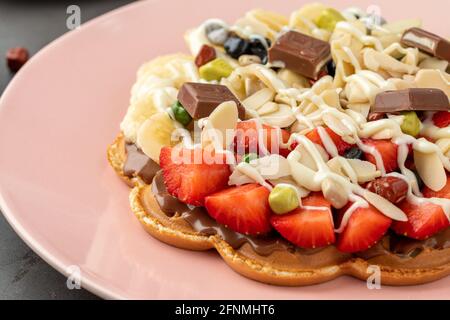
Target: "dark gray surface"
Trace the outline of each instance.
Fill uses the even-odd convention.
[[[81,7],[81,21],[84,22],[96,16],[133,1],[130,0],[78,0],[72,1],[58,0],[50,1],[0,0],[0,53],[1,57],[0,66],[0,93],[2,92],[12,77],[6,66],[4,56],[8,48],[16,46],[22,46],[27,48],[31,55],[60,35],[68,31],[66,27],[66,9],[68,5],[75,4]],[[55,270],[29,249],[8,224],[4,217],[0,214],[0,299],[96,299],[97,297],[82,289],[69,290],[66,285],[66,278]]]

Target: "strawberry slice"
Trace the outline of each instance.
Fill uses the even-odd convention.
[[[247,185],[232,187],[218,192],[206,197],[205,202],[205,206],[210,216],[220,223],[237,232],[251,235],[255,235],[269,232],[271,229],[269,218],[272,212],[269,205],[268,198],[270,192],[264,187],[257,184],[247,184]]]
[[[359,207],[353,212],[342,233],[338,236],[337,247],[342,252],[352,253],[366,250],[379,241],[389,228],[391,224],[391,219],[385,216],[373,206],[369,205],[367,208]],[[348,206],[340,211],[340,217],[342,218]]]
[[[450,176],[447,176],[447,180],[446,185],[442,189],[438,191],[434,191],[425,186],[422,192],[425,198],[441,198],[450,199]]]
[[[258,150],[261,149],[259,138],[259,134],[257,131],[257,123],[253,120],[246,121],[237,122],[236,135],[234,139],[234,144],[235,150],[238,154],[253,153],[259,153]],[[290,151],[286,148],[282,148],[278,140],[278,135],[275,128],[265,124],[262,124],[263,130],[263,147],[265,146],[270,153],[276,153],[286,157]],[[280,128],[282,141],[285,143],[289,140],[290,135],[288,131]]]
[[[231,173],[229,166],[224,159],[224,155],[220,154],[215,155],[198,148],[194,149],[184,149],[180,148],[162,147],[160,155],[160,165],[163,171],[164,182],[169,193],[185,203],[197,206],[203,205],[205,197],[210,194],[214,193],[227,187],[228,185],[228,179]]]
[[[439,111],[434,114],[432,118],[434,125],[440,128],[444,128],[450,126],[450,112],[446,111]]]
[[[353,145],[346,142],[342,139],[343,138],[334,132],[334,131],[327,127],[323,128],[326,130],[331,139],[334,143],[335,144],[338,151],[339,155],[344,155],[346,151],[352,147]],[[320,136],[317,128],[316,128],[306,134],[305,136],[314,143],[320,145],[324,148],[324,145]],[[295,142],[290,146],[292,151],[295,148],[298,144],[299,143]]]
[[[335,242],[335,238],[333,221],[331,213],[331,205],[323,196],[321,192],[316,192],[301,200],[304,206],[308,208],[298,208],[290,213],[282,215],[272,215],[271,220],[272,226],[286,239],[299,247],[310,248],[322,247],[331,244]],[[324,207],[328,210],[314,210],[309,207]]]
[[[392,224],[392,229],[398,234],[420,240],[426,239],[449,226],[449,222],[441,206],[431,203],[422,203],[418,205],[413,204],[405,200],[398,207],[408,216],[408,221],[404,222],[396,221]]]
[[[398,146],[389,140],[381,140],[365,139],[362,141],[365,145],[373,147],[378,151],[382,158],[386,172],[387,173],[394,171],[398,169],[397,156],[397,152]],[[364,153],[364,159],[376,165],[376,159],[372,154],[368,153]]]

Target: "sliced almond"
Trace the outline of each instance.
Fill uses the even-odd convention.
[[[302,156],[299,158],[299,162],[311,169],[317,172],[318,168],[313,158],[305,147],[301,144],[296,147],[296,149],[299,153]],[[328,161],[329,157],[328,154],[323,147],[317,144],[314,145],[319,152],[324,162]]]
[[[351,135],[352,134],[350,130],[336,117],[329,113],[327,113],[322,116],[322,119],[327,126],[338,135],[343,136]]]
[[[351,166],[357,175],[358,183],[363,183],[368,182],[376,178],[381,176],[381,172],[377,170],[375,165],[367,161],[365,161],[357,159],[347,159]]]
[[[248,77],[244,79],[245,93],[245,97],[247,97],[251,96],[260,90],[264,89],[265,87],[264,85],[258,78],[254,77]]]
[[[338,92],[335,90],[337,89],[328,89],[321,93],[321,95],[320,95],[326,104],[337,109],[342,110],[342,108],[340,102],[340,98]]]
[[[417,74],[415,79],[415,83],[417,87],[426,88],[435,88],[440,89],[450,98],[450,84],[449,80],[445,77],[444,73],[438,70],[421,69]]]
[[[301,156],[298,151],[294,150],[288,157],[289,165],[290,165],[292,178],[296,181],[296,183],[305,188],[312,191],[321,191],[321,185],[315,179],[315,174],[317,173],[306,166],[298,162]]]
[[[268,124],[269,125],[277,127],[284,128],[289,126],[296,121],[296,118],[290,106],[283,104],[278,104],[278,110],[276,110],[276,111],[261,117],[264,123]]]
[[[363,57],[365,66],[369,69],[376,72],[380,70],[384,70],[390,72],[413,74],[419,70],[415,65],[409,65],[398,60],[382,52],[377,51],[371,48],[366,48],[363,52]]]
[[[386,216],[396,221],[408,221],[408,219],[404,212],[387,200],[379,195],[369,191],[365,189],[363,196],[367,201],[381,212]]]
[[[242,102],[245,107],[250,109],[257,110],[261,107],[268,102],[272,101],[275,95],[275,91],[269,88],[265,88],[258,91],[249,97],[247,98]]]
[[[295,86],[297,87],[304,88],[308,88],[309,84],[308,80],[304,77],[288,69],[284,68],[282,68],[278,73],[278,77],[290,88]]]
[[[423,153],[414,149],[414,162],[418,173],[425,185],[434,191],[438,191],[442,189],[446,184],[446,172],[444,167],[437,153]]]
[[[238,60],[239,65],[243,66],[247,66],[252,64],[257,63],[257,64],[261,63],[261,59],[257,56],[255,55],[241,55]]]
[[[440,148],[442,152],[445,156],[450,158],[450,138],[445,138],[441,139],[440,138],[437,142],[436,140],[436,145]]]
[[[268,115],[275,112],[279,110],[279,106],[277,103],[271,102],[267,102],[261,107],[257,110],[257,111],[260,116]]]
[[[236,103],[233,101],[222,102],[219,106],[218,105],[210,115],[206,124],[202,131],[202,145],[204,146],[212,143],[217,148],[226,149],[232,142],[238,119],[238,111]]]
[[[329,178],[323,180],[321,186],[324,197],[329,201],[334,208],[339,209],[343,208],[348,202],[348,196],[346,193],[345,189],[333,180]]]
[[[375,133],[372,137],[373,139],[378,140],[383,140],[392,139],[394,136],[394,131],[389,128],[385,128],[387,129],[383,129]]]
[[[267,156],[253,160],[250,164],[256,168],[265,179],[275,179],[287,176],[289,176],[291,172],[289,163],[287,159],[281,156],[276,154],[271,155]]]
[[[292,180],[292,177],[285,176],[287,177],[283,177],[275,179],[269,179],[269,182],[274,186],[278,185],[279,184],[288,184],[295,188],[300,198],[303,198],[307,196],[310,192],[310,191],[298,185],[297,184],[293,178]]]

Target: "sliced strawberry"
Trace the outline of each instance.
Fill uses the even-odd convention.
[[[331,205],[323,196],[321,192],[312,193],[302,200],[303,206],[307,206],[307,208],[299,208],[285,215],[272,215],[271,220],[272,226],[286,239],[299,247],[308,248],[313,248],[325,246],[335,242],[335,238],[333,221],[331,213]],[[308,207],[324,207],[328,210],[313,210]]]
[[[450,176],[447,176],[447,180],[446,185],[442,189],[438,191],[434,191],[428,188],[429,187],[424,187],[423,191],[422,192],[425,198],[441,198],[450,199]]]
[[[450,112],[446,111],[439,111],[434,114],[432,118],[434,125],[440,128],[444,128],[450,126]]]
[[[221,190],[228,186],[228,179],[231,173],[229,166],[226,162],[223,155],[215,155],[198,148],[194,149],[187,149],[163,147],[160,154],[160,165],[163,171],[164,182],[169,193],[185,203],[197,206],[203,205],[206,196]]]
[[[323,128],[325,129],[337,148],[339,155],[344,155],[345,152],[353,146],[342,139],[343,138],[334,132],[334,131],[327,127]],[[324,145],[320,136],[317,128],[316,128],[306,134],[305,136],[310,140],[315,143],[324,147]]]
[[[382,158],[386,172],[387,173],[394,171],[398,169],[397,156],[397,152],[398,146],[389,140],[381,140],[365,139],[361,142],[368,146],[374,147],[378,151]],[[376,159],[372,154],[368,153],[364,153],[365,160],[366,160],[376,165]]]
[[[264,187],[257,184],[249,184],[241,186],[232,187],[213,194],[205,198],[205,206],[210,216],[220,223],[225,225],[236,232],[255,235],[265,233],[271,230],[269,218],[272,212],[269,205],[268,198],[270,192]]]
[[[413,204],[405,200],[398,207],[408,216],[408,221],[404,222],[396,221],[392,224],[392,229],[398,234],[420,240],[424,240],[449,226],[449,222],[441,206],[431,203],[422,203],[418,205]]]
[[[282,148],[278,140],[279,138],[275,128],[272,127],[265,124],[262,125],[263,129],[263,139],[264,145],[260,146],[259,135],[256,122],[253,120],[244,121],[238,122],[236,130],[236,135],[234,141],[234,146],[237,153],[242,154],[251,152],[259,154],[258,150],[259,150],[265,146],[270,153],[276,153],[284,156],[288,155],[290,151],[286,148]],[[289,132],[283,129],[280,129],[281,133],[281,138],[284,143],[286,143],[290,136]]]
[[[370,205],[367,209],[362,207],[356,209],[352,214],[345,227],[342,233],[338,236],[337,247],[340,251],[350,253],[362,251],[366,250],[379,241],[389,228],[391,224],[391,219],[385,216],[374,207]],[[341,219],[348,206],[346,208],[341,210],[340,213]]]

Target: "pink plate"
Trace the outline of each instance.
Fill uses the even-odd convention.
[[[287,13],[301,6],[303,1],[246,0],[242,1],[154,0],[137,2],[87,23],[80,28],[63,36],[34,56],[16,76],[3,95],[0,102],[0,201],[2,209],[9,222],[30,247],[60,272],[68,275],[70,265],[80,267],[83,287],[105,298],[196,299],[312,299],[337,298],[342,299],[449,298],[450,277],[437,282],[417,287],[384,287],[380,290],[368,290],[364,282],[348,277],[343,277],[321,285],[293,288],[270,286],[246,279],[232,271],[215,252],[194,252],[173,248],[154,239],[145,232],[131,213],[128,202],[129,189],[116,177],[106,160],[106,148],[118,132],[120,122],[127,108],[130,89],[140,64],[158,55],[185,50],[183,32],[210,17],[221,17],[231,22],[249,9],[259,7]],[[376,3],[381,7],[381,14],[389,20],[419,17],[423,19],[427,28],[445,35],[450,6],[442,1],[416,1],[368,0],[354,2],[363,7]],[[339,1],[342,7],[352,5],[351,1]]]

